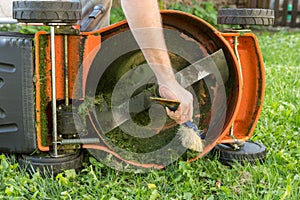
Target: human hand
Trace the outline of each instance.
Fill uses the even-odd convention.
[[[170,80],[164,83],[160,83],[159,86],[159,92],[161,97],[167,99],[176,100],[180,101],[180,105],[176,111],[175,112],[170,110],[171,109],[166,108],[167,113],[170,117],[171,118],[176,121],[176,123],[180,124],[184,123],[188,121],[192,121],[193,111],[193,97],[191,93],[185,89],[175,80],[174,81]]]

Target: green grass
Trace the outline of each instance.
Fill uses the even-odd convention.
[[[267,87],[264,108],[257,127],[252,139],[264,143],[268,149],[266,161],[262,164],[251,165],[247,163],[243,166],[236,164],[230,169],[217,161],[216,157],[209,156],[192,163],[187,163],[182,160],[178,161],[159,171],[154,171],[144,174],[138,174],[121,172],[108,168],[91,157],[87,157],[83,170],[79,173],[69,170],[53,178],[44,178],[39,174],[30,175],[18,167],[13,156],[0,155],[0,199],[112,199],[193,199],[257,199],[294,200],[299,199],[300,191],[300,172],[299,168],[300,146],[300,117],[299,109],[300,93],[300,32],[289,33],[284,31],[276,33],[262,33],[258,35],[266,65]]]
[[[170,1],[165,8],[163,1],[160,1],[160,8],[163,10],[179,10],[185,12],[190,13],[201,18],[205,20],[212,25],[216,27],[220,27],[217,23],[217,10],[214,6],[214,2],[212,1],[198,1],[192,0],[191,2],[187,3],[188,2],[174,1]],[[112,9],[111,14],[111,19],[110,21],[112,24],[120,21],[124,19],[125,19],[125,17],[122,9],[120,5],[117,7]]]

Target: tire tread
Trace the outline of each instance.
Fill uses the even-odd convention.
[[[275,18],[274,15],[274,10],[266,9],[249,9],[247,8],[241,9],[223,8],[218,11],[218,15],[217,20],[218,18],[218,24],[242,25],[266,25],[264,26],[273,25],[274,23]]]
[[[13,1],[13,18],[18,20],[19,22],[30,23],[48,23],[55,22],[74,23],[81,19],[81,14],[82,10],[81,3],[76,1],[77,2],[61,1]]]

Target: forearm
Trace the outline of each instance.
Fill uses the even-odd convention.
[[[147,61],[157,78],[160,84],[164,84],[166,81],[175,80],[175,77],[173,72],[164,38],[162,26],[161,17],[158,5],[157,0],[121,0],[122,6],[129,25],[134,36],[145,57]]]

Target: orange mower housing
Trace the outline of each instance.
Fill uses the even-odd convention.
[[[205,147],[204,151],[189,161],[193,161],[205,155],[217,145],[224,143],[238,143],[245,142],[250,139],[253,133],[263,106],[265,87],[265,74],[263,61],[257,38],[253,33],[233,32],[222,33],[203,20],[189,14],[177,11],[162,11],[164,28],[186,33],[193,39],[200,43],[208,55],[218,49],[223,49],[230,71],[230,76],[228,81],[232,81],[231,96],[227,100],[227,109],[226,120],[218,139],[211,144]],[[85,88],[89,71],[97,52],[101,47],[101,43],[108,39],[129,29],[126,20],[93,32],[82,32],[77,35],[68,35],[68,46],[67,53],[69,64],[68,78],[69,80],[69,95],[79,93],[84,100]],[[51,64],[50,59],[51,55],[50,48],[49,34],[45,32],[41,31],[35,34],[35,57],[36,97],[35,101],[36,107],[36,120],[37,124],[36,129],[38,150],[43,151],[50,151],[50,142],[42,142],[42,122],[42,113],[47,111],[42,109],[42,103],[47,104],[52,101],[51,92]],[[65,97],[64,66],[65,62],[64,35],[55,35],[56,69],[56,91],[57,97],[56,101],[62,101]],[[83,144],[82,148],[101,150],[113,154],[118,157],[117,153],[101,145],[89,144]],[[82,70],[81,91],[74,92],[75,80],[79,70]],[[46,37],[47,45],[41,43]],[[42,67],[44,70],[44,78],[41,74]],[[133,165],[140,165],[133,162]],[[41,85],[46,83],[46,87]],[[159,168],[163,166],[155,166]]]

